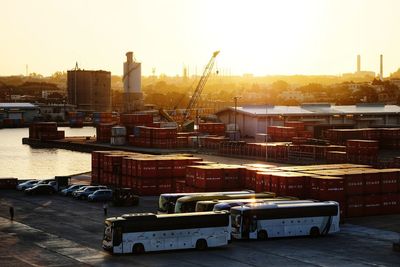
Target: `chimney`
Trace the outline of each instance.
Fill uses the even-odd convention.
[[[380,79],[383,80],[383,56],[381,53],[380,58]]]
[[[357,55],[357,72],[360,72],[361,70],[361,59],[360,55]]]

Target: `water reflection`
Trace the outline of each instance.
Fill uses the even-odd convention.
[[[0,129],[0,177],[35,178],[43,179],[63,175],[67,175],[89,171],[91,168],[91,157],[90,153],[75,152],[61,149],[52,149],[46,148],[42,149],[32,148],[30,146],[22,144],[22,138],[28,136],[28,128],[20,128],[16,129]],[[66,131],[66,136],[93,136],[95,133],[95,129],[91,127],[86,127],[82,128],[58,128]]]

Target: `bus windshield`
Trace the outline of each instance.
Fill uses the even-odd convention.
[[[240,211],[234,210],[232,210],[231,213],[231,220],[232,232],[237,233],[241,232],[240,231],[240,228],[242,216],[241,217]]]
[[[104,234],[104,238],[102,238],[106,241],[112,241],[112,224],[110,222],[106,221],[105,223]]]
[[[188,195],[186,194],[161,194],[159,198],[159,209],[157,209],[161,212],[169,213],[173,213],[175,208],[175,204],[178,198]]]

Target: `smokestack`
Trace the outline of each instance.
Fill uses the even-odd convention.
[[[360,55],[357,55],[357,72],[360,72],[361,70],[361,59]]]
[[[381,53],[380,58],[380,79],[383,80],[383,56]]]

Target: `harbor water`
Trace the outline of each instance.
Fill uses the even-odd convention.
[[[32,148],[27,145],[22,145],[22,138],[29,136],[29,128],[15,128],[13,129],[0,129],[0,177],[13,177],[23,179],[33,178],[40,179],[52,178],[55,176],[61,176],[87,172],[91,171],[91,154],[60,149],[44,148],[46,149]],[[94,136],[96,131],[94,127],[73,128],[59,127],[59,130],[64,130],[66,137],[71,136]]]

